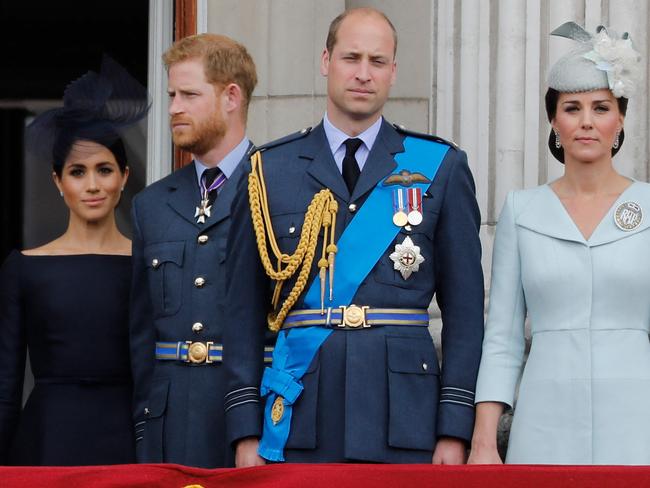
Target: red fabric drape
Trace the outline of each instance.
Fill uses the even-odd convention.
[[[295,487],[320,488],[412,487],[495,488],[531,488],[540,487],[567,488],[650,487],[650,467],[604,466],[444,466],[416,465],[302,465],[294,464],[272,465],[254,468],[208,470],[161,464],[157,465],[137,465],[82,467],[10,467],[0,468],[0,484],[1,488],[26,487],[70,488],[75,487],[107,488],[118,487],[185,487],[189,485],[199,485],[205,488],[213,487],[228,488],[291,488]]]

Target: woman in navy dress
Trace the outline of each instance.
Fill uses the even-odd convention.
[[[10,254],[0,272],[0,463],[22,465],[86,465],[130,463],[135,461],[133,428],[131,418],[131,381],[128,342],[128,312],[131,266],[131,243],[117,228],[114,212],[129,174],[124,147],[117,130],[145,116],[147,109],[146,92],[115,63],[105,58],[100,75],[90,72],[69,85],[64,95],[64,107],[39,115],[30,128],[30,142],[46,149],[53,164],[53,179],[69,211],[68,228],[62,236],[40,247]],[[22,389],[27,349],[36,384],[22,410]]]

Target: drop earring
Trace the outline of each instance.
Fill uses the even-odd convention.
[[[620,144],[619,135],[620,137],[620,131],[616,131],[616,136],[612,146],[613,149],[618,149]]]
[[[555,139],[555,147],[559,149],[561,146],[562,148],[560,139],[559,134],[556,129],[555,131],[554,129]]]

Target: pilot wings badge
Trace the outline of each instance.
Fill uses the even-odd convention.
[[[416,183],[422,183],[429,184],[432,182],[426,176],[421,173],[417,172],[411,173],[408,169],[403,169],[397,174],[392,174],[385,179],[382,186],[388,186],[399,185],[405,187],[409,187]]]

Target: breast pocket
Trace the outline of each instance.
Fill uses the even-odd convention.
[[[168,242],[152,244],[144,248],[144,256],[146,261],[151,299],[155,317],[169,316],[178,312],[182,302],[182,285],[184,250],[185,242]]]
[[[428,450],[432,451],[436,440],[436,420],[439,391],[439,368],[433,343],[430,338],[386,336],[388,370],[389,410],[388,442],[390,446],[398,448]]]
[[[433,212],[425,211],[422,223],[417,226],[412,226],[411,230],[401,229],[373,270],[373,278],[380,283],[405,289],[434,290],[434,237],[438,214]],[[405,267],[418,256],[424,259],[417,266],[412,268],[412,273],[405,279],[399,268],[401,266]],[[404,256],[396,269],[396,263],[391,257],[392,253],[399,252],[397,245],[401,246],[402,252],[410,247],[408,255]],[[410,244],[406,239],[410,238]]]
[[[290,255],[294,253],[298,245],[302,229],[304,218],[304,212],[298,212],[294,213],[288,213],[273,215],[272,218],[274,232],[277,240],[278,245],[283,253]]]

